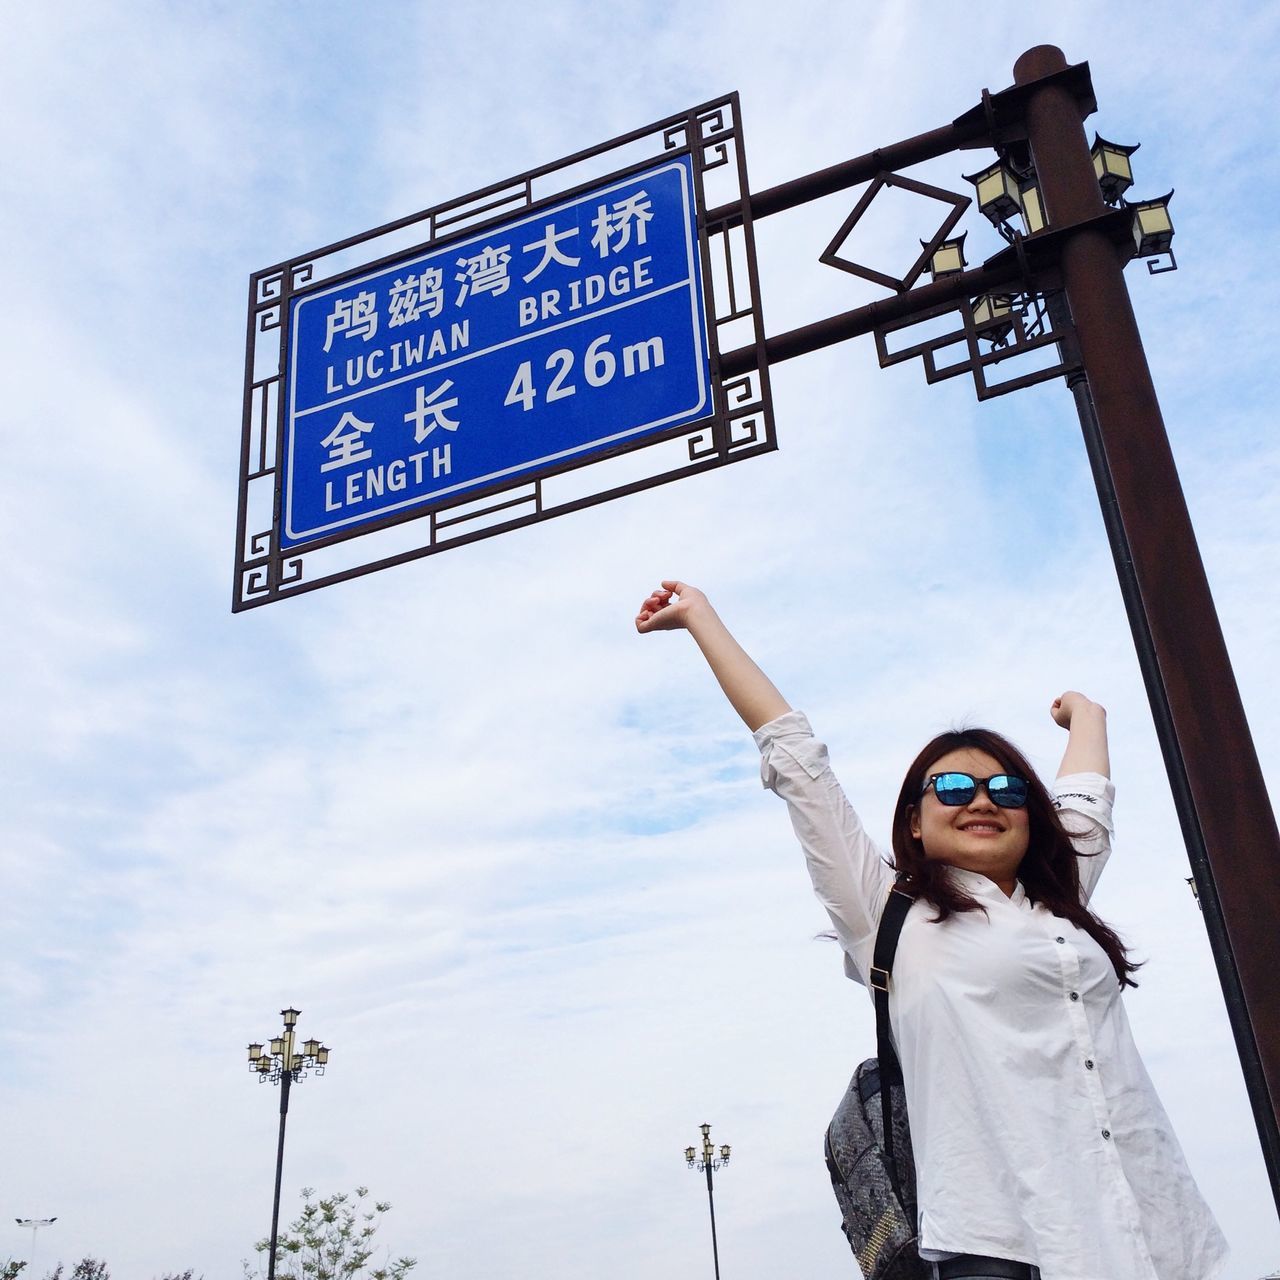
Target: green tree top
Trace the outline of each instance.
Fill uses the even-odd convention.
[[[110,1280],[110,1274],[106,1262],[87,1256],[76,1263],[70,1275],[69,1280]],[[63,1280],[64,1273],[63,1265],[60,1261],[54,1270],[46,1275],[46,1280]]]
[[[390,1203],[368,1200],[368,1187],[359,1186],[353,1193],[340,1193],[317,1199],[312,1188],[302,1188],[303,1208],[297,1219],[279,1235],[276,1262],[276,1280],[402,1280],[417,1263],[415,1258],[402,1257],[371,1269],[369,1265],[375,1249],[374,1238]],[[245,1280],[260,1280],[266,1273],[262,1260],[253,1268],[247,1260],[243,1264]],[[270,1239],[262,1239],[253,1246],[258,1254],[266,1254],[270,1247]]]

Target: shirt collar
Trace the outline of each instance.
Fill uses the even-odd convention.
[[[1026,902],[1026,895],[1020,881],[1016,881],[1012,895],[1008,898],[994,881],[981,873],[953,866],[950,870],[952,879],[963,889],[980,901],[985,899],[1010,902],[1017,907]]]

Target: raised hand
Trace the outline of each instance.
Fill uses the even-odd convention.
[[[662,630],[687,629],[690,614],[696,610],[706,608],[708,604],[706,597],[699,589],[675,580],[663,580],[660,587],[650,594],[641,605],[635,623],[638,632],[645,633]]]
[[[687,630],[698,645],[731,704],[752,731],[790,710],[784,698],[729,632],[702,591],[678,580],[665,580],[643,601],[635,620],[636,630],[642,634],[662,630]]]
[[[1110,770],[1107,737],[1107,720],[1105,708],[1076,691],[1066,691],[1050,705],[1050,713],[1055,722],[1069,733],[1068,743],[1058,772],[1060,776],[1080,772],[1093,772],[1108,776]]]
[[[1073,715],[1082,708],[1097,707],[1093,702],[1084,695],[1076,691],[1066,691],[1051,704],[1050,711],[1051,716],[1060,727],[1070,730]]]

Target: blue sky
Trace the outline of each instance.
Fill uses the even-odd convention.
[[[229,612],[247,281],[252,270],[478,188],[737,88],[753,188],[766,187],[946,122],[1007,82],[1022,50],[1049,41],[1092,66],[1103,136],[1137,142],[1137,192],[1174,196],[1178,273],[1128,276],[1171,439],[1264,770],[1280,767],[1275,661],[1280,463],[1273,404],[1275,147],[1270,127],[1280,20],[1266,4],[989,11],[925,4],[489,4],[136,4],[112,9],[73,1],[14,14],[2,52],[9,304],[0,311],[7,370],[3,530],[10,614],[0,645],[7,682],[0,958],[0,1212],[60,1219],[41,1237],[38,1267],[92,1253],[138,1280],[185,1268],[231,1277],[269,1224],[276,1102],[243,1065],[245,1043],[271,1037],[286,1003],[334,1050],[330,1073],[293,1094],[284,1194],[367,1185],[394,1204],[383,1235],[429,1275],[699,1275],[709,1266],[705,1204],[680,1155],[704,1120],[736,1151],[716,1196],[725,1275],[848,1273],[820,1151],[823,1126],[873,1033],[864,995],[843,979],[780,806],[759,789],[752,747],[683,636],[635,637],[634,607],[659,577],[701,584],[793,702],[811,713],[871,831],[885,837],[901,769],[934,730],[964,718],[1003,727],[1048,771],[1063,744],[1045,709],[1064,687],[1083,688],[1110,709],[1120,838],[1097,905],[1149,961],[1128,1010],[1166,1106],[1235,1251],[1229,1276],[1252,1280],[1280,1262],[1280,1238],[1187,869],[1069,395],[1055,384],[979,406],[963,380],[929,388],[914,364],[880,371],[867,338],[774,368],[779,453],[240,616]],[[877,291],[816,261],[857,193],[759,225],[763,306],[770,333],[857,305]],[[957,190],[984,152],[922,166],[917,176]],[[970,259],[998,249],[993,231],[968,216]],[[14,1228],[0,1249],[23,1257],[30,1237]]]

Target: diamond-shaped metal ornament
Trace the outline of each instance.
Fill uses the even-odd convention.
[[[882,171],[873,179],[840,229],[819,258],[823,264],[836,267],[900,293],[909,290],[927,267],[933,255],[954,229],[972,201],[970,197],[917,181],[892,172]],[[941,202],[951,206],[939,229],[928,242],[924,242],[922,252],[906,273],[899,278],[841,257],[837,250],[869,208],[876,195],[885,187],[897,187]]]

